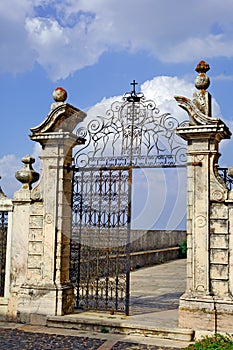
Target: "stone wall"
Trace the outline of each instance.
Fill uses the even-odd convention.
[[[131,252],[147,251],[165,248],[174,247],[178,247],[186,238],[186,230],[131,230]]]
[[[180,254],[179,246],[186,238],[186,231],[182,230],[148,230],[150,231],[142,230],[131,230],[130,263],[131,271],[138,268],[152,266],[156,264],[161,263],[179,258]]]

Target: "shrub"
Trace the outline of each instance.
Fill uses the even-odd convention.
[[[219,349],[232,350],[233,348],[233,340],[232,336],[217,334],[213,335],[215,336],[211,336],[205,337],[199,341],[195,342],[195,343],[190,345],[186,348],[184,349],[189,350],[221,350]]]
[[[179,246],[179,257],[182,258],[186,258],[187,256],[187,242],[185,239]]]

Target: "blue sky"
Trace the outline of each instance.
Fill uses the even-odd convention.
[[[169,111],[182,118],[179,108],[172,101],[174,94],[191,97],[194,90],[193,81],[196,75],[195,66],[202,58],[210,64],[211,69],[208,73],[212,83],[209,89],[214,98],[216,116],[221,117],[233,130],[233,113],[231,104],[233,88],[233,0],[116,0],[9,0],[0,2],[0,40],[1,116],[0,165],[1,185],[10,198],[19,185],[14,178],[14,172],[21,167],[20,158],[28,153],[37,155],[38,151],[28,136],[31,127],[38,125],[48,113],[52,102],[52,91],[58,86],[64,87],[68,92],[68,102],[82,109],[87,110],[104,100],[106,106],[109,98],[121,96],[130,89],[130,82],[135,78],[149,98],[155,98],[160,110],[166,113],[166,105]],[[222,146],[220,164],[226,166],[232,166],[232,142],[224,141]],[[163,80],[164,75],[169,80]]]

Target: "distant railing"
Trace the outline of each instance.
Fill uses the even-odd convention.
[[[221,177],[228,188],[230,191],[233,187],[233,179],[232,177],[228,175],[228,168],[224,168],[218,167],[218,172],[220,176]]]

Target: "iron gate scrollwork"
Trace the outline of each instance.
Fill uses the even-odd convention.
[[[71,266],[70,273],[77,295],[76,304],[77,308],[121,311],[129,315],[129,290],[130,256],[131,195],[132,189],[132,169],[140,167],[165,167],[184,166],[186,162],[186,149],[183,142],[175,133],[175,129],[180,123],[168,113],[159,116],[159,110],[153,101],[145,99],[142,93],[136,94],[134,80],[132,92],[125,94],[122,101],[117,101],[112,104],[105,117],[97,117],[77,130],[77,135],[86,139],[85,145],[74,154],[73,182],[72,221],[71,252]]]

